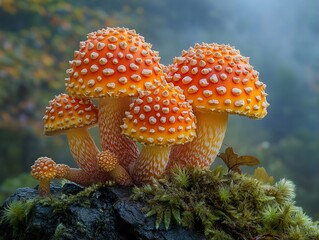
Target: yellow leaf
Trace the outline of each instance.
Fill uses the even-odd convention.
[[[275,179],[271,176],[269,176],[265,169],[266,168],[260,167],[259,167],[255,169],[254,173],[254,177],[260,181],[266,184],[273,184],[274,180]]]

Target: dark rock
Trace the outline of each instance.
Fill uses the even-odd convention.
[[[10,225],[7,221],[1,220],[0,225],[0,239],[89,239],[127,240],[142,239],[160,239],[167,240],[172,239],[176,240],[181,239],[185,240],[204,239],[203,235],[190,230],[173,225],[171,229],[166,231],[162,225],[157,231],[155,228],[155,220],[152,218],[145,218],[141,210],[143,203],[130,200],[132,188],[128,187],[113,186],[100,188],[91,193],[86,196],[83,192],[84,188],[75,184],[70,183],[64,185],[62,188],[55,185],[51,185],[52,200],[48,199],[36,201],[23,223],[19,223],[18,227]],[[37,190],[29,188],[22,188],[17,190],[15,194],[8,198],[2,207],[0,207],[0,217],[2,218],[4,208],[9,206],[10,202],[17,201],[35,199],[39,199]]]
[[[167,240],[172,239],[176,240],[180,239],[187,240],[205,239],[203,235],[190,230],[179,227],[175,227],[168,230],[164,230],[164,226],[160,226],[158,230],[155,229],[155,218],[145,218],[143,213],[139,210],[144,206],[141,202],[134,202],[124,198],[117,202],[114,207],[118,216],[120,229],[126,229],[123,235],[124,239],[156,239]]]
[[[78,193],[84,189],[82,186],[75,184],[71,183],[68,183],[64,184],[64,185],[61,191],[61,192],[66,195],[74,195]]]

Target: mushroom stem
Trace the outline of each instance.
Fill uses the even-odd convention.
[[[65,179],[76,183],[83,186],[88,186],[94,183],[95,183],[93,179],[92,181],[91,175],[81,169],[74,168],[70,168],[70,169],[69,173],[65,176]]]
[[[81,169],[88,173],[93,173],[98,171],[98,166],[96,156],[97,155],[99,151],[87,128],[74,128],[76,129],[71,129],[67,131],[67,136],[70,150],[73,157],[76,162]]]
[[[50,194],[50,179],[42,179],[44,180],[39,181],[38,191],[40,196],[45,197],[45,196],[49,196]]]
[[[138,154],[137,144],[133,141],[124,135],[122,133],[121,127],[122,121],[125,116],[125,112],[129,110],[129,106],[132,101],[132,97],[125,97],[113,98],[101,98],[99,101],[99,125],[100,137],[101,145],[103,150],[108,150],[114,153],[118,159],[121,166],[128,170],[131,163],[136,161]]]
[[[202,168],[209,168],[213,162],[217,155],[222,144],[225,134],[227,126],[228,114],[226,113],[218,113],[210,112],[206,113],[197,111],[195,113],[197,120],[197,137],[191,142],[187,143],[183,145],[177,145],[173,147],[170,154],[170,158],[169,163],[167,167],[169,169],[175,165],[184,166],[190,166]]]
[[[70,181],[74,182],[83,186],[87,186],[97,182],[92,179],[93,176],[82,169],[78,168],[71,168],[67,165],[63,164],[57,164],[56,167],[56,178],[59,179],[66,179],[69,181]]]
[[[109,174],[111,177],[117,184],[125,186],[128,186],[133,184],[132,180],[130,176],[127,172],[121,165],[117,165],[113,170],[109,172]]]
[[[140,153],[139,157],[137,161],[133,167],[131,174],[133,179],[136,184],[146,183],[151,181],[152,178],[159,178],[164,172],[169,158],[169,154],[172,147],[170,146],[152,146],[144,145]]]

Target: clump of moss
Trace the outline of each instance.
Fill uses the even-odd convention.
[[[91,202],[88,198],[97,191],[101,187],[114,185],[114,182],[108,182],[101,184],[102,183],[92,185],[83,189],[83,190],[78,193],[74,195],[69,195],[63,194],[60,196],[52,196],[45,198],[39,198],[34,202],[40,204],[44,206],[50,206],[54,209],[54,213],[57,214],[61,213],[64,214],[67,208],[75,203],[79,204],[81,206],[88,207],[89,209]]]
[[[153,184],[142,187],[135,187],[132,196],[133,200],[141,200],[146,202],[144,209],[147,217],[155,216],[155,224],[158,229],[162,223],[167,230],[173,223],[184,227],[201,229],[208,239],[287,239],[291,240],[310,239],[319,239],[319,228],[318,223],[314,222],[305,214],[301,208],[294,205],[295,187],[292,182],[284,179],[272,185],[264,175],[264,181],[259,180],[255,177],[228,170],[220,166],[213,170],[187,169],[175,168],[162,179],[154,180]]]
[[[28,218],[33,207],[38,204],[45,206],[49,206],[53,208],[53,213],[56,214],[67,215],[66,211],[68,207],[76,203],[78,205],[89,208],[91,206],[91,202],[89,197],[93,195],[99,188],[106,186],[111,186],[115,183],[111,181],[101,184],[95,184],[85,188],[81,191],[74,195],[72,194],[58,194],[57,196],[53,195],[44,198],[40,197],[32,199],[11,202],[7,207],[6,206],[1,214],[2,216],[0,222],[6,222],[11,226],[13,230],[13,236],[17,237],[23,234],[23,230],[27,223]],[[62,224],[58,225],[54,235],[60,236],[63,231],[60,230],[66,227]],[[63,232],[67,235],[66,231]]]
[[[5,222],[9,223],[12,227],[13,232],[13,236],[19,238],[19,230],[25,226],[27,222],[28,217],[31,210],[34,205],[34,200],[22,200],[20,201],[14,201],[4,208],[0,221],[1,224],[1,222]]]

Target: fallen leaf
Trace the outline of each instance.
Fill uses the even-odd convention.
[[[224,153],[221,153],[217,156],[220,157],[222,159],[227,166],[229,170],[231,170],[241,173],[241,171],[239,167],[244,165],[247,166],[254,166],[259,164],[260,163],[258,159],[256,157],[252,156],[238,156],[238,154],[234,152],[232,147],[227,147]]]

